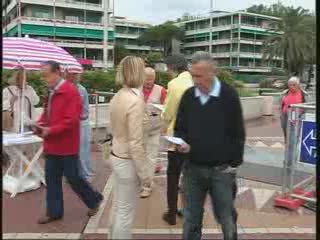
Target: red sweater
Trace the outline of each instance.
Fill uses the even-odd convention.
[[[58,155],[62,156],[79,154],[80,142],[80,118],[82,110],[81,98],[78,89],[72,83],[65,81],[55,93],[52,98],[51,103],[51,109],[50,118],[48,121],[47,115],[47,111],[48,101],[46,98],[45,102],[44,111],[38,121],[40,125],[49,127],[49,134],[44,140],[44,152],[47,154]]]

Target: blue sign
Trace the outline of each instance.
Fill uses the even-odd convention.
[[[316,124],[315,122],[307,121],[303,121],[302,124],[302,132],[300,158],[300,162],[310,164],[316,164],[316,157],[317,153],[316,144]]]

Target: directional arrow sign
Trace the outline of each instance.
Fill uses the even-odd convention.
[[[307,136],[303,139],[303,144],[309,155],[312,156],[312,152],[315,156],[317,152],[312,150],[316,150],[316,140],[315,131],[313,130],[311,130]]]
[[[302,128],[302,141],[300,155],[300,162],[306,163],[309,164],[316,164],[316,153],[317,155],[316,146],[316,126],[315,122],[307,121],[303,121]]]

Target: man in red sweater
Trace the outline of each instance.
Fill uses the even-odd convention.
[[[35,133],[44,139],[45,166],[45,170],[47,189],[46,199],[47,205],[47,210],[46,215],[38,220],[38,224],[45,224],[62,218],[64,213],[63,202],[62,179],[64,174],[73,190],[86,205],[90,209],[87,215],[92,216],[96,214],[102,201],[103,197],[99,192],[94,191],[88,182],[80,177],[78,168],[80,140],[80,117],[82,110],[82,101],[77,88],[71,83],[64,80],[61,76],[60,66],[57,62],[49,61],[44,64],[42,71],[44,79],[47,81],[49,92],[48,97],[45,101],[44,111],[38,121],[37,125],[33,127]]]

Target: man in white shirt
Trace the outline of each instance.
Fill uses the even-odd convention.
[[[161,171],[161,165],[159,164],[157,165],[159,147],[161,130],[163,126],[163,123],[161,117],[161,112],[159,109],[155,108],[153,104],[163,105],[166,97],[167,92],[165,88],[159,85],[155,84],[156,74],[155,70],[149,67],[145,68],[146,78],[143,88],[144,99],[146,104],[149,120],[146,134],[146,151],[148,160],[150,165],[149,168],[149,174],[152,180],[155,172]],[[140,195],[141,198],[146,198],[150,196],[152,190],[151,186],[146,188],[144,185],[142,191]]]
[[[31,121],[35,119],[35,107],[40,101],[39,97],[33,88],[25,82],[25,87],[23,90],[23,70],[19,69],[14,77],[15,85],[11,85],[3,89],[3,102],[2,111],[9,111],[13,116],[13,127],[9,130],[17,133],[21,131],[21,114],[22,116],[21,110],[22,102],[24,103],[24,131],[28,131],[28,126]],[[22,100],[22,94],[24,95],[24,99]]]

